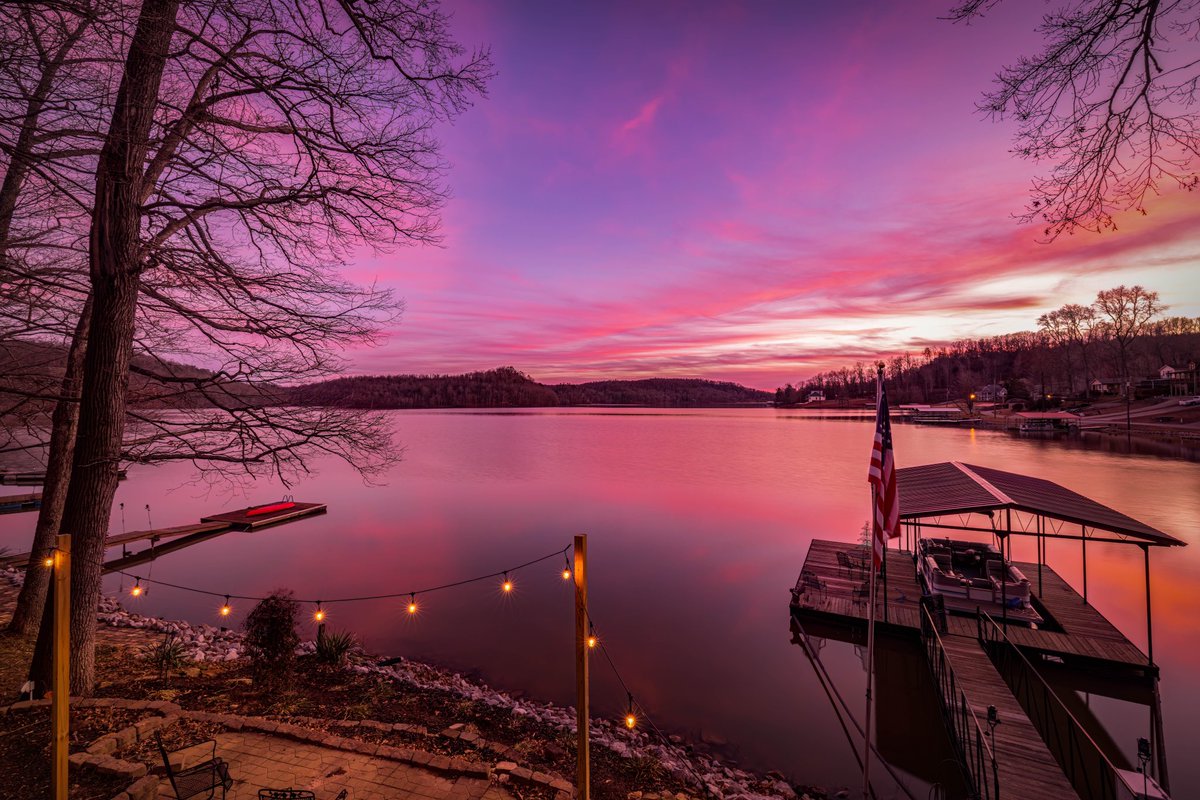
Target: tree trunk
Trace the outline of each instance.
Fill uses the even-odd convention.
[[[144,0],[130,46],[108,133],[99,158],[89,249],[89,260],[93,305],[92,323],[84,364],[77,441],[62,528],[72,534],[71,694],[91,695],[95,681],[95,629],[109,516],[117,485],[126,411],[126,397],[140,281],[140,198],[149,137],[168,49],[174,29],[179,0]],[[39,637],[49,637],[52,632],[43,627]]]
[[[92,302],[89,296],[82,310],[67,357],[60,398],[56,403],[52,418],[52,430],[42,498],[29,562],[26,568],[25,577],[8,630],[23,637],[35,630],[41,619],[41,610],[46,601],[50,572],[43,565],[43,558],[53,550],[57,534],[61,532],[61,525],[70,479],[79,415],[79,400],[81,379],[92,310]]]

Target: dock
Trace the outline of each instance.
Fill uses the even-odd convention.
[[[40,509],[42,496],[41,492],[18,494],[0,495],[0,514],[20,513]]]
[[[232,531],[252,531],[297,521],[326,513],[328,508],[325,504],[288,501],[284,503],[253,507],[203,517],[199,524],[161,531],[141,531],[110,539],[115,545],[135,539],[150,540],[150,547],[136,553],[125,553],[119,558],[108,561],[102,566],[105,573],[122,570],[152,561],[161,556],[202,542]],[[170,535],[171,540],[162,545],[157,542],[165,535]]]
[[[1019,671],[1024,685],[1041,688],[1029,660],[1051,659],[1066,664],[1144,682],[1158,676],[1156,665],[1050,568],[1042,564],[1042,593],[1035,597],[1052,630],[1010,624],[1003,630],[1000,620],[951,614],[935,623],[921,602],[922,592],[910,551],[892,549],[886,554],[887,590],[885,599],[881,580],[877,587],[876,627],[921,641],[941,699],[952,735],[963,749],[962,759],[974,763],[979,797],[1060,798],[1113,796],[1097,790],[1100,782],[1114,783],[1116,771],[1129,768],[1127,764],[1112,765],[1079,724],[1064,720],[1070,715],[1048,689],[1037,696],[1039,728],[1011,686],[1011,675]],[[813,540],[793,596],[792,615],[802,625],[815,623],[819,629],[850,628],[865,632],[868,623],[869,601],[862,567],[839,565],[838,552],[846,554],[852,565],[864,563],[865,550],[854,543]],[[1070,747],[1089,758],[1088,764],[1064,769],[1047,739],[1046,717],[1060,718],[1058,734],[1074,739]],[[991,735],[985,722],[989,706],[995,706],[1003,723],[994,732],[994,752],[990,751]],[[1038,565],[1015,562],[1028,575],[1037,573]],[[1088,780],[1096,791],[1079,788]],[[996,627],[985,635],[983,625]],[[1063,751],[1062,758],[1079,758]]]
[[[108,561],[103,565],[104,572],[111,572],[146,563],[162,556],[233,531],[252,531],[296,521],[328,512],[325,504],[288,501],[284,503],[252,507],[205,517],[198,523],[162,528],[135,531],[109,536],[106,540],[105,548],[122,547],[122,556]],[[0,567],[25,567],[33,554],[25,553],[0,557]],[[137,542],[149,542],[150,547],[133,553],[127,552],[127,546]],[[274,505],[287,506],[273,510]]]
[[[43,485],[46,475],[45,471],[28,471],[0,470],[0,485],[12,485],[39,486]],[[119,480],[125,480],[127,476],[126,470],[122,469],[118,473]]]

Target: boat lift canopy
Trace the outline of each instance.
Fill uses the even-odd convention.
[[[1185,546],[1186,542],[1049,480],[958,462],[944,462],[897,469],[897,485],[900,507],[898,516],[909,532],[919,537],[924,527],[991,533],[998,538],[1003,555],[1006,539],[1008,544],[1007,558],[1011,561],[1011,535],[1037,536],[1038,594],[1042,589],[1041,565],[1046,561],[1045,541],[1049,538],[1080,540],[1082,549],[1082,594],[1084,602],[1088,602],[1087,541],[1137,545],[1143,550],[1148,662],[1154,665],[1151,605],[1150,547]],[[988,527],[947,523],[943,518],[981,513],[988,518]],[[1079,525],[1079,534],[1070,533],[1063,529],[1063,523]],[[1114,536],[1098,537],[1095,531],[1106,531]],[[998,523],[997,512],[1003,512],[1003,524]]]
[[[901,520],[908,522],[951,515],[978,513],[992,517],[996,511],[1018,512],[1080,525],[1085,529],[1101,530],[1116,534],[1118,538],[1105,541],[1121,541],[1146,546],[1184,546],[1185,542],[1049,480],[958,462],[943,462],[897,469],[897,480]],[[1062,536],[1061,532],[1048,527],[1036,531],[1039,536]],[[1000,533],[1034,534],[1034,530],[1004,530]],[[967,525],[949,526],[971,531]]]

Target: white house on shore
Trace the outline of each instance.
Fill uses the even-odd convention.
[[[986,403],[1002,403],[1006,401],[1008,396],[1008,390],[1003,386],[999,384],[990,384],[983,387],[976,392],[978,401]]]

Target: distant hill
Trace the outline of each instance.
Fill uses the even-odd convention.
[[[401,375],[345,377],[291,389],[290,401],[302,405],[384,409],[439,408],[545,407],[591,405],[629,405],[659,407],[707,407],[766,403],[773,398],[771,394],[731,383],[694,379],[653,379],[548,385],[539,383],[511,366],[460,375]]]
[[[345,377],[291,387],[213,380],[213,373],[198,367],[168,361],[160,363],[144,355],[134,355],[130,379],[130,406],[136,408],[193,408],[210,406],[214,396],[221,406],[286,404],[371,409],[542,407],[597,405],[620,405],[654,407],[713,407],[769,403],[774,395],[732,383],[695,379],[659,378],[548,385],[537,382],[512,366],[458,375],[396,375]],[[13,341],[0,348],[0,398],[22,398],[21,407],[25,413],[47,413],[52,406],[48,399],[58,393],[66,350],[58,343]],[[188,378],[205,384],[208,398],[187,382]],[[168,375],[174,380],[166,384],[147,374]]]
[[[551,387],[558,397],[560,405],[632,405],[658,407],[711,407],[767,403],[773,399],[773,394],[745,387],[735,383],[696,379],[652,378],[651,379],[598,381],[580,384],[558,384]]]

